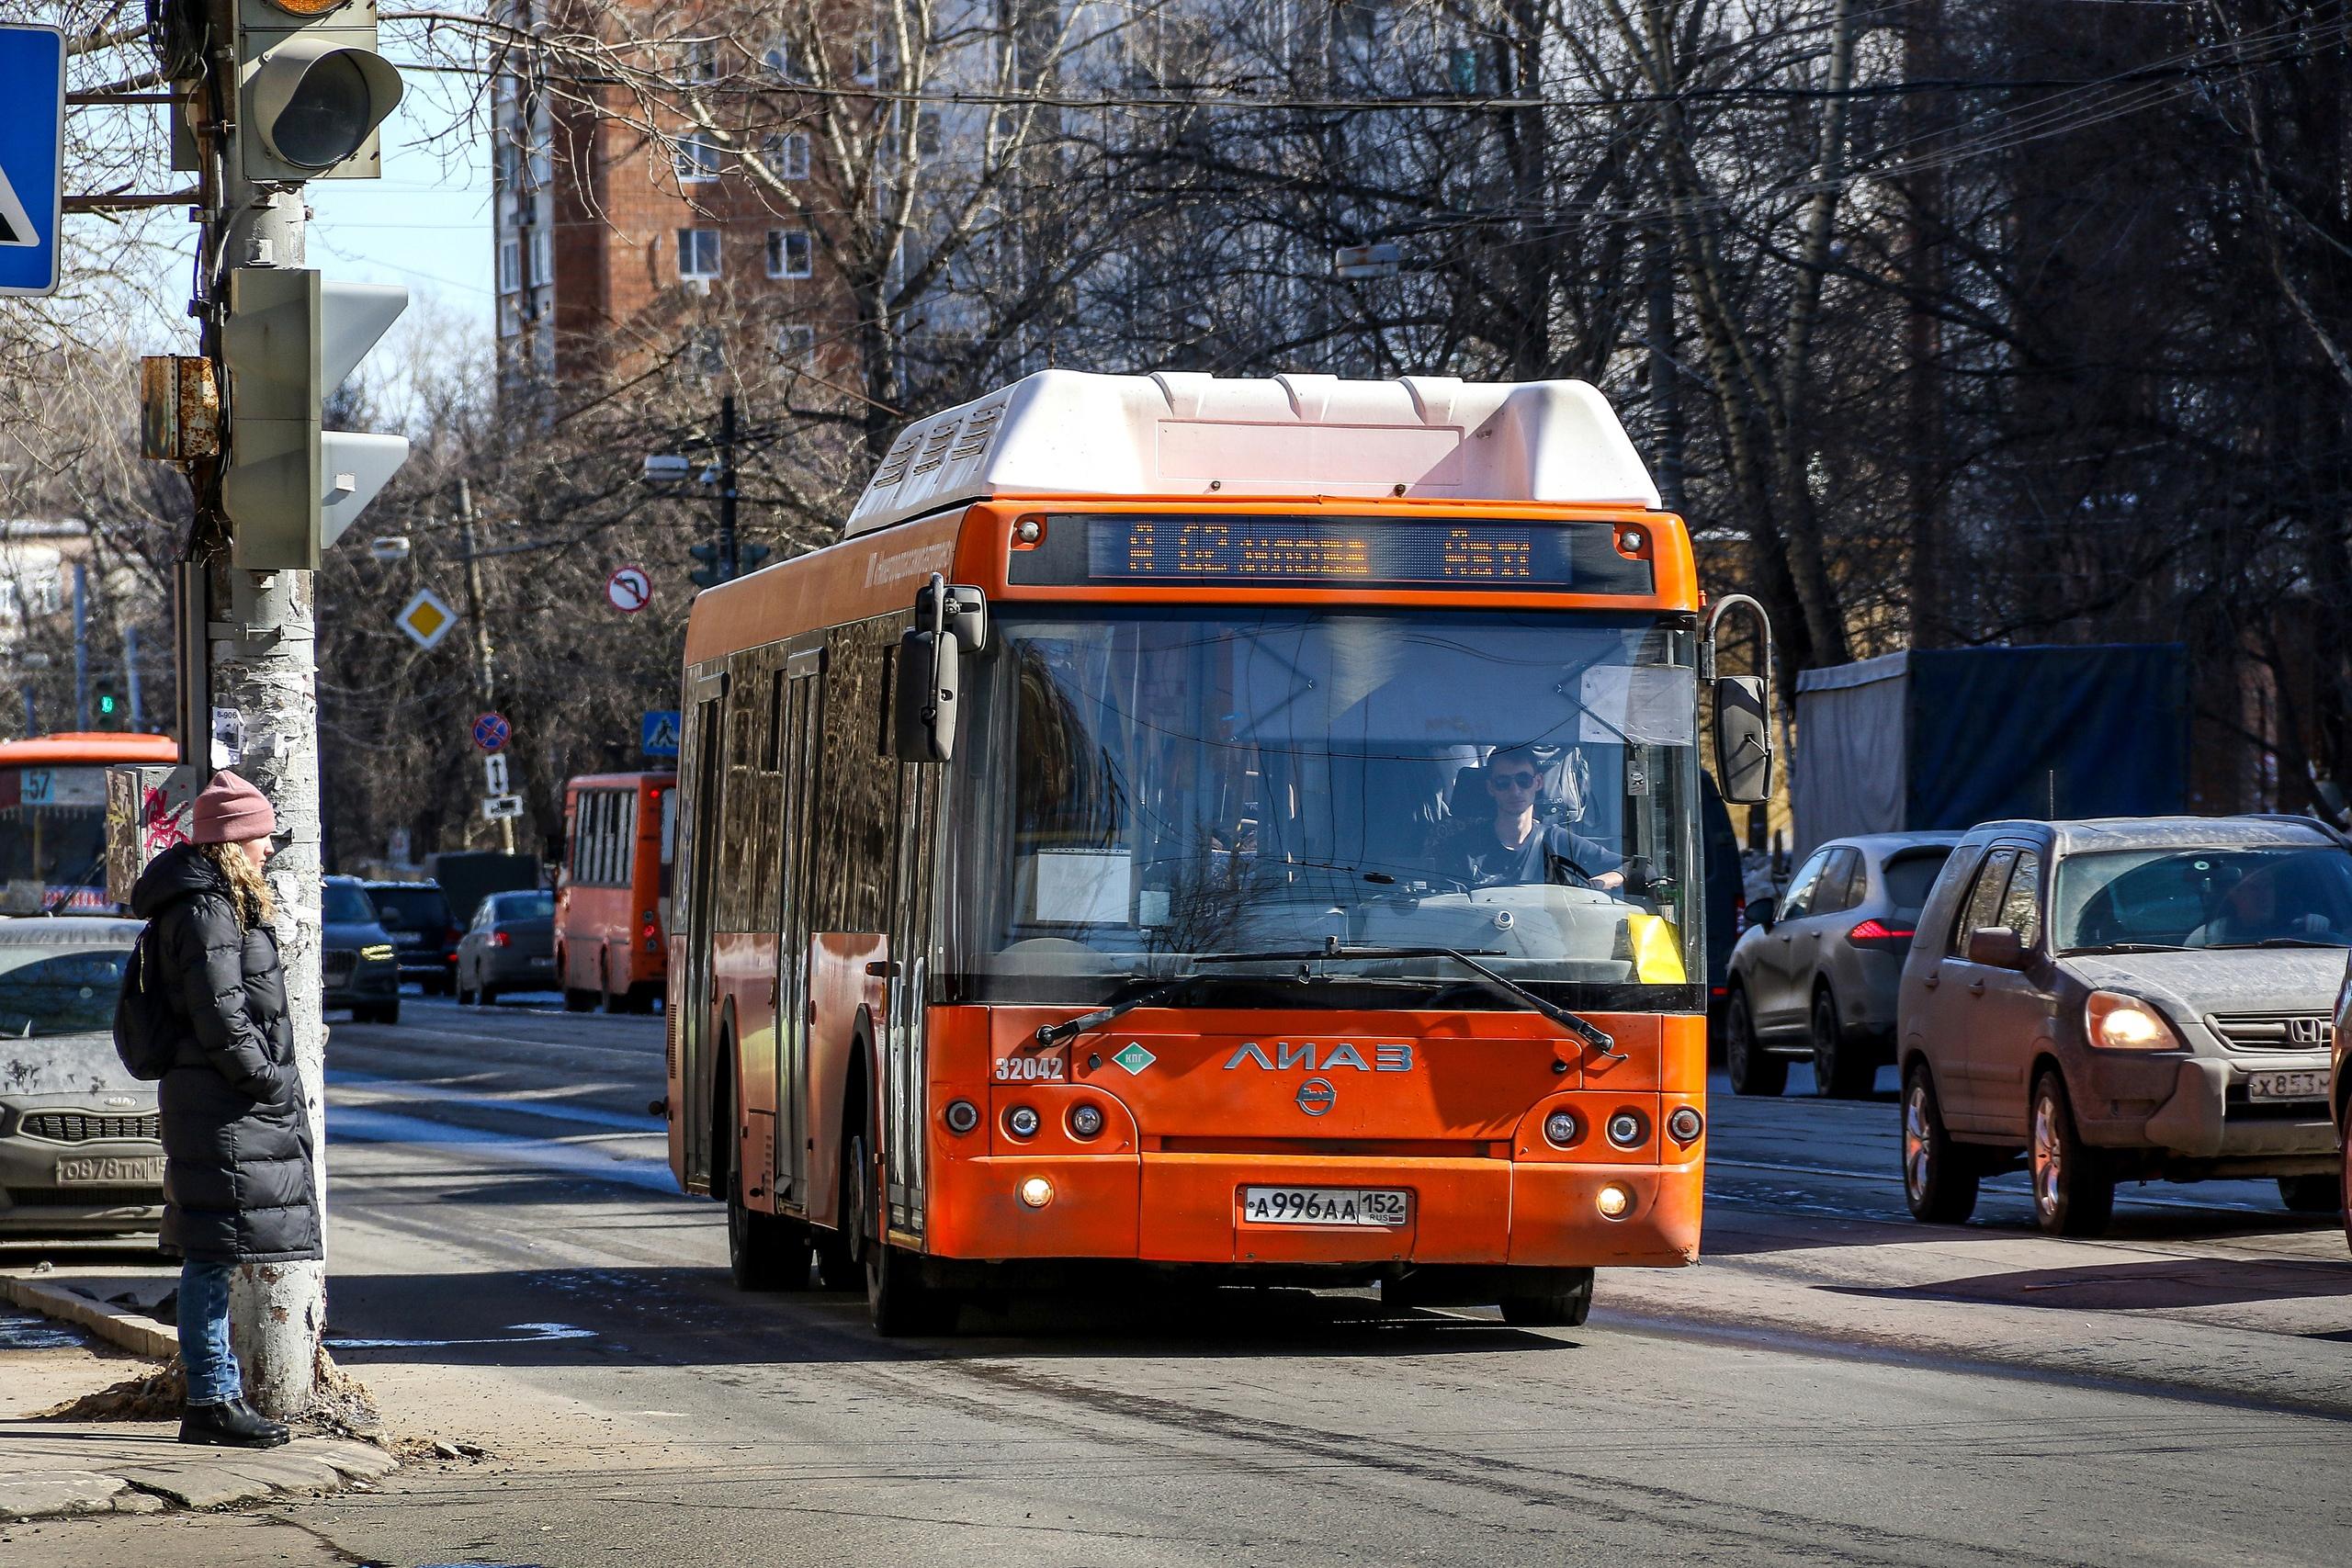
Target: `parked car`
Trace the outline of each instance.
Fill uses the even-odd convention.
[[[382,925],[361,881],[351,876],[328,876],[322,883],[322,957],[325,1009],[348,1008],[356,1022],[398,1023],[400,1014],[400,972],[392,940]]]
[[[457,944],[462,933],[439,886],[435,883],[369,881],[364,885],[379,921],[393,943],[401,980],[418,980],[426,995],[446,994],[450,988]]]
[[[456,976],[457,999],[460,1004],[492,1005],[503,990],[552,990],[556,986],[553,943],[554,893],[543,891],[494,893],[483,898],[472,924],[459,942]]]
[[[118,1235],[153,1232],[162,1220],[164,1160],[155,1086],[134,1079],[122,1068],[112,1042],[113,1014],[122,975],[141,925],[140,921],[97,917],[0,919],[0,1235]]]
[[[2278,818],[1995,821],[1970,831],[1931,890],[1901,983],[1903,1172],[1908,1205],[1918,1219],[1957,1224],[1972,1213],[1981,1176],[2026,1166],[2040,1228],[2055,1235],[2097,1235],[2108,1224],[2118,1180],[2274,1177],[2290,1210],[2329,1213],[2338,1202],[2338,1145],[2328,1105],[2330,1011],[2352,946],[2352,852],[2323,828]]]
[[[1784,1089],[1791,1059],[1811,1058],[1818,1095],[1854,1098],[1869,1094],[1878,1068],[1894,1059],[1897,987],[1927,893],[1961,836],[1955,832],[1859,835],[1824,842],[1801,864],[1780,900],[1750,903],[1748,924],[1730,955],[1724,1034],[1726,1063],[1736,1094],[1778,1095]]]
[[[2339,1146],[2338,1202],[2342,1212],[2348,1248],[2352,1248],[2352,964],[2347,964],[2345,979],[2338,991],[2330,1033],[2329,1103]]]

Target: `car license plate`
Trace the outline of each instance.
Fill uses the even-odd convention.
[[[2248,1100],[2261,1102],[2326,1099],[2328,1074],[2324,1070],[2310,1070],[2254,1073],[2247,1079]]]
[[[1244,1222],[1252,1224],[1356,1226],[1396,1228],[1408,1223],[1409,1197],[1405,1190],[1260,1187],[1254,1186],[1244,1189]]]
[[[55,1179],[59,1186],[91,1185],[108,1186],[158,1185],[163,1181],[164,1162],[162,1157],[85,1156],[60,1159],[55,1166]]]
[[[528,960],[532,968],[538,969],[551,969],[553,961],[551,956],[537,956]]]

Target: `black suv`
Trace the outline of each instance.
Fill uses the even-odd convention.
[[[374,907],[357,878],[329,875],[322,884],[322,965],[326,1009],[349,1008],[356,1022],[398,1023],[400,1011],[400,976],[392,941],[379,922]]]
[[[369,881],[364,887],[394,946],[401,980],[418,980],[426,995],[444,995],[450,989],[457,945],[462,933],[454,921],[447,898],[436,882]]]

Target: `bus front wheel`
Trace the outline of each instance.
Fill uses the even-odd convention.
[[[843,1235],[856,1238],[863,1257],[869,1319],[876,1334],[885,1337],[945,1335],[954,1330],[960,1307],[955,1295],[929,1286],[922,1278],[920,1257],[889,1242],[881,1223],[876,1163],[865,1132],[853,1133],[844,1154],[850,1183],[844,1192]]]
[[[1565,1289],[1552,1288],[1561,1283],[1557,1271],[1546,1270],[1545,1289],[1535,1292],[1505,1296],[1499,1303],[1502,1320],[1514,1326],[1571,1327],[1582,1325],[1588,1318],[1593,1290],[1593,1269],[1573,1270]]]

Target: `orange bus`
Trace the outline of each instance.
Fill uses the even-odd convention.
[[[45,909],[102,911],[114,908],[106,893],[106,770],[117,764],[169,764],[177,761],[177,744],[170,736],[116,732],[69,732],[0,743],[0,915],[38,913]]]
[[[836,544],[703,592],[693,604],[684,659],[679,918],[672,931],[667,1117],[672,1166],[684,1189],[724,1200],[736,1283],[786,1290],[862,1279],[880,1333],[946,1331],[964,1299],[1089,1278],[1380,1287],[1400,1303],[1497,1303],[1513,1323],[1581,1322],[1597,1265],[1687,1265],[1699,1253],[1705,1066],[1697,693],[1713,655],[1689,544],[1604,400],[1588,385],[1094,376],[1050,370],[910,426],[889,448]],[[1729,799],[1756,799],[1768,761],[1760,679],[1714,682],[1717,768]]]
[[[556,971],[567,1010],[585,1011],[601,1005],[605,1013],[648,1012],[663,993],[670,954],[667,941],[675,830],[675,774],[667,772],[584,775],[567,780],[564,803],[565,849],[557,881],[554,929]]]

